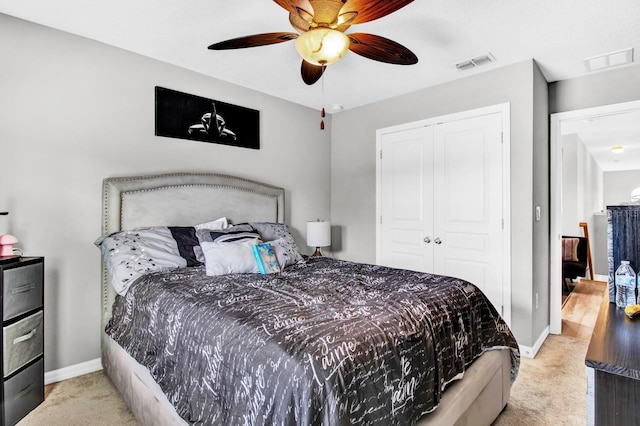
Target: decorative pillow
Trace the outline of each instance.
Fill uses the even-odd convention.
[[[568,261],[579,261],[577,251],[580,239],[576,238],[562,238],[563,245],[562,246],[563,260]]]
[[[248,224],[242,224],[229,227],[225,229],[214,230],[202,229],[196,231],[196,236],[202,246],[202,242],[229,242],[240,241],[250,239],[260,238],[260,234]]]
[[[196,225],[193,227],[197,230],[202,229],[213,229],[211,230],[220,229],[224,229],[228,227],[228,222],[226,217],[222,217],[213,221],[201,224]]]
[[[262,240],[272,244],[281,267],[283,268],[297,263],[303,261],[302,256],[296,243],[287,226],[281,223],[265,222],[249,222],[249,225],[256,229],[259,233]]]
[[[220,275],[240,273],[259,273],[259,269],[253,253],[253,246],[262,242],[259,238],[254,238],[233,242],[202,242],[201,245],[205,259],[206,275]]]
[[[300,260],[302,258],[298,251],[292,252],[290,242],[283,238],[278,239],[267,242],[272,246],[281,269],[283,269],[288,266],[298,263],[297,257],[300,256]]]
[[[147,227],[126,231],[120,231],[105,237],[100,237],[95,243],[101,250],[107,268],[111,274],[113,287],[119,295],[124,295],[134,280],[144,274],[170,268],[186,267],[187,261],[180,254],[176,241],[167,227]]]
[[[199,241],[196,235],[196,231],[201,229],[212,230],[219,230],[227,228],[228,224],[226,217],[224,217],[213,221],[189,227],[168,227],[177,243],[180,254],[187,262],[187,266],[199,266],[205,263],[204,255],[200,246]]]
[[[193,227],[168,227],[168,228],[177,244],[180,256],[182,256],[186,261],[188,266],[198,266],[204,264],[204,257],[196,235],[196,229]]]

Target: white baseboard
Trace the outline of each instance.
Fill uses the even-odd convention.
[[[44,376],[45,385],[69,379],[97,371],[102,370],[101,358],[92,360],[55,370],[46,372]]]
[[[608,275],[601,275],[595,274],[594,279],[594,280],[599,281],[609,282],[608,281]]]
[[[549,334],[549,325],[543,331],[535,343],[533,347],[523,346],[524,345],[519,345],[520,352],[523,357],[530,358],[534,358],[537,353],[542,345]]]

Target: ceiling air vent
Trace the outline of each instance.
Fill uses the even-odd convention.
[[[455,65],[458,70],[465,70],[477,67],[487,63],[495,61],[495,57],[489,53],[482,55],[469,60],[467,60],[460,62]]]
[[[623,50],[596,56],[584,59],[585,68],[588,72],[601,70],[622,65],[625,65],[633,62],[633,48],[629,48]]]

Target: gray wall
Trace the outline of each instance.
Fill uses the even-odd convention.
[[[512,273],[512,328],[520,344],[530,346],[538,337],[538,323],[548,323],[548,313],[545,309],[533,311],[534,280],[539,293],[539,306],[548,306],[548,297],[542,288],[548,285],[548,255],[543,255],[548,248],[548,219],[535,225],[536,239],[534,243],[533,202],[541,205],[544,217],[548,215],[548,149],[547,85],[533,61],[529,60],[517,64],[473,75],[463,79],[429,88],[333,115],[333,123],[331,158],[331,223],[343,230],[338,250],[334,247],[336,257],[371,263],[375,262],[375,164],[376,129],[467,110],[508,102],[511,107],[511,191]],[[535,263],[536,273],[534,278],[534,250],[542,250]],[[534,176],[534,162],[537,168]],[[536,182],[534,197],[534,177]]]
[[[602,236],[600,227],[596,225],[596,215],[604,210],[603,194],[604,190],[604,175],[600,167],[578,135],[573,134],[562,137],[562,235],[574,235],[581,236],[585,234],[580,226],[580,222],[586,222],[589,232],[589,241],[594,274],[606,274],[606,267],[603,271],[602,266],[607,264],[607,256],[606,243],[603,251],[601,243]]]
[[[631,101],[640,100],[640,65],[632,65],[591,74],[582,77],[559,81],[549,84],[549,114]]]
[[[548,85],[540,70],[534,63],[533,70],[533,120],[532,124],[533,142],[532,146],[533,156],[533,168],[532,172],[533,186],[533,205],[541,207],[541,221],[533,223],[532,287],[531,326],[529,343],[521,342],[521,344],[533,346],[549,325],[549,287],[550,283],[549,278],[550,213],[549,135]],[[517,231],[511,235],[513,240],[517,240],[519,235]],[[520,190],[527,190],[524,186]],[[518,290],[512,288],[512,292]],[[514,165],[512,162],[512,173]]]
[[[583,236],[583,231],[578,223],[587,221],[589,230],[593,230],[593,215],[604,210],[603,194],[604,190],[603,184],[604,174],[595,160],[577,134],[563,136],[562,180],[563,212],[562,235],[570,235]]]
[[[640,170],[634,170],[630,171],[608,172],[604,173],[604,206],[625,204],[631,202],[631,192],[636,188],[640,187]]]
[[[330,217],[330,149],[331,119],[327,120],[327,131],[318,130],[318,111],[309,109],[125,51],[0,14],[0,157],[0,210],[9,210],[11,215],[0,218],[0,233],[14,233],[27,255],[45,255],[45,334],[45,370],[50,371],[99,357],[100,297],[100,255],[93,243],[100,233],[102,179],[106,177],[181,171],[217,172],[237,175],[286,188],[287,220],[303,252],[309,252],[304,242],[307,220]],[[260,110],[262,148],[257,150],[154,136],[154,89],[157,85]]]
[[[592,259],[595,274],[606,274],[606,265],[603,271],[602,266],[606,264],[606,243],[602,249],[602,228],[596,222],[596,214],[601,213],[604,209],[603,195],[604,191],[604,174],[595,160],[577,134],[569,134],[562,137],[562,223],[561,234],[572,236],[581,236],[585,233],[580,226],[580,222],[586,222],[588,226]]]
[[[562,226],[561,231],[563,235],[582,235],[582,231],[578,224],[580,220],[578,213],[578,145],[579,141],[577,135],[572,134],[563,136],[562,141]]]
[[[595,275],[608,276],[607,241],[607,220],[606,213],[597,213],[593,215],[593,228],[589,228],[589,236],[592,248],[592,261]]]

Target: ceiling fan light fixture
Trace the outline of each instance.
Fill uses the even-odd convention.
[[[296,40],[295,47],[302,58],[308,62],[315,65],[324,66],[332,64],[338,61],[342,58],[349,48],[350,42],[348,37],[342,32],[328,28],[316,28],[301,34]]]
[[[349,25],[357,18],[358,14],[358,12],[353,11],[351,12],[347,12],[339,15],[338,18],[338,25]]]

